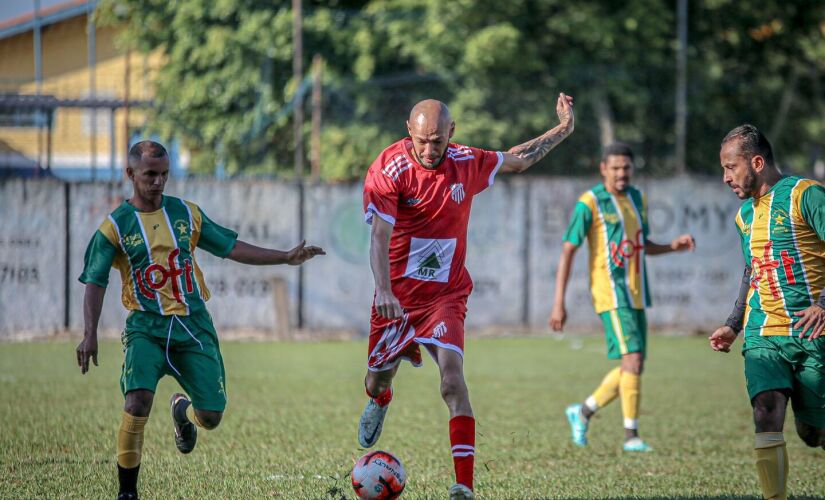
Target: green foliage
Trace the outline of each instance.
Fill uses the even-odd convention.
[[[534,171],[567,174],[593,174],[604,123],[611,123],[616,137],[633,144],[647,173],[670,173],[674,165],[676,2],[583,0],[575,2],[556,0],[342,0],[304,2],[304,72],[309,73],[312,56],[319,54],[324,58],[322,175],[328,179],[359,178],[377,153],[392,140],[405,134],[404,119],[413,103],[428,96],[448,102],[457,121],[456,140],[491,149],[506,149],[538,135],[556,123],[555,98],[561,90],[576,98],[577,126],[575,134]],[[179,137],[193,152],[193,170],[209,173],[221,161],[229,174],[251,171],[289,175],[294,155],[292,100],[301,84],[292,78],[292,2],[259,0],[102,0],[98,20],[125,26],[121,43],[143,51],[162,49],[168,57],[155,82],[158,106],[151,124],[160,135]],[[715,0],[689,3],[688,166],[692,172],[716,173],[718,141],[731,128],[748,120],[763,129],[775,143],[780,160],[795,171],[805,171],[823,152],[825,104],[822,76],[825,69],[825,4],[811,0],[792,2]],[[309,149],[309,104],[306,98],[305,150]]]
[[[485,499],[616,498],[663,499],[755,499],[760,494],[753,459],[753,423],[739,355],[712,353],[705,338],[652,337],[643,384],[641,434],[654,448],[653,453],[631,456],[621,452],[623,434],[619,400],[614,402],[593,419],[586,450],[571,445],[564,407],[587,396],[615,363],[604,359],[604,339],[595,336],[562,341],[549,338],[468,339],[465,372],[477,420],[476,493]],[[355,459],[365,452],[357,444],[357,422],[366,400],[363,387],[367,342],[221,342],[226,368],[229,405],[219,429],[200,432],[196,449],[184,457],[175,448],[167,400],[179,388],[172,376],[161,379],[146,430],[139,486],[142,498],[205,498],[354,499],[348,476]],[[118,384],[123,353],[119,341],[101,342],[100,365],[82,377],[74,361],[73,342],[0,343],[0,378],[6,403],[0,406],[0,495],[4,498],[113,498],[117,492],[116,441],[123,401]],[[413,369],[404,363],[394,384],[395,395],[378,447],[397,453],[410,476],[403,500],[446,498],[453,476],[448,431],[448,413],[439,393],[438,370],[427,355],[422,369]],[[784,432],[790,458],[789,493],[795,498],[823,498],[822,449],[807,448],[795,434],[790,404]]]

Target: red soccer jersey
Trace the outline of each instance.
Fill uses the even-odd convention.
[[[371,224],[373,216],[377,215],[394,226],[389,246],[390,276],[393,293],[404,308],[414,308],[427,304],[440,297],[468,297],[472,289],[472,281],[465,267],[467,230],[473,197],[493,184],[495,176],[503,161],[503,154],[451,143],[448,147],[445,159],[437,168],[430,170],[417,163],[413,157],[411,139],[405,138],[386,148],[371,165],[366,176],[363,201],[366,223]]]

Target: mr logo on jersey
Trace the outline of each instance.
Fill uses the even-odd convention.
[[[167,281],[171,280],[173,296],[177,302],[183,303],[181,292],[178,279],[183,274],[185,281],[187,294],[193,292],[192,272],[193,268],[190,259],[184,260],[184,268],[177,267],[177,258],[180,253],[180,249],[176,248],[169,255],[167,260],[168,268],[158,263],[152,264],[144,269],[135,269],[134,274],[139,288],[142,294],[147,298],[151,300],[155,299],[156,295],[153,290],[160,290],[166,285]],[[154,279],[159,276],[158,280]]]
[[[412,238],[410,244],[410,250],[404,277],[424,281],[447,282],[449,278],[451,265],[456,245],[456,239],[436,239]]]

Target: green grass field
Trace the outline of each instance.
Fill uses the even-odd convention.
[[[641,431],[655,451],[646,455],[628,456],[621,453],[622,429],[618,401],[603,411],[592,422],[589,448],[577,449],[570,443],[563,407],[588,395],[612,364],[603,357],[603,341],[595,337],[578,340],[559,340],[545,337],[468,340],[466,373],[477,420],[476,492],[483,499],[589,498],[755,498],[759,491],[752,461],[753,428],[743,380],[741,355],[712,353],[699,338],[653,338],[643,389]],[[354,498],[349,485],[350,466],[361,453],[356,440],[358,418],[366,398],[362,387],[366,342],[282,343],[223,342],[230,405],[219,429],[200,433],[197,450],[186,457],[175,450],[167,401],[178,385],[168,376],[159,385],[155,409],[147,427],[139,487],[143,498],[246,498],[331,499]],[[83,378],[75,365],[74,343],[0,344],[0,380],[3,398],[0,408],[0,498],[114,498],[116,492],[115,449],[122,402],[118,381],[122,355],[118,342],[102,343],[99,367]],[[447,427],[448,413],[439,396],[437,370],[428,356],[422,369],[404,366],[395,382],[396,393],[378,448],[392,451],[404,462],[409,478],[404,498],[444,498],[453,478]],[[794,433],[791,418],[785,427],[791,466],[790,493],[797,498],[825,498],[825,452],[805,447]]]

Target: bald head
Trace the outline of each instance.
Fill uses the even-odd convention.
[[[419,163],[426,168],[436,168],[442,161],[450,140],[454,132],[455,125],[448,107],[442,102],[432,99],[428,99],[419,102],[412,109],[407,123],[408,131],[413,143],[413,150]]]
[[[449,127],[453,122],[451,114],[448,108],[443,102],[432,99],[428,99],[419,102],[412,108],[408,122],[408,127]]]

